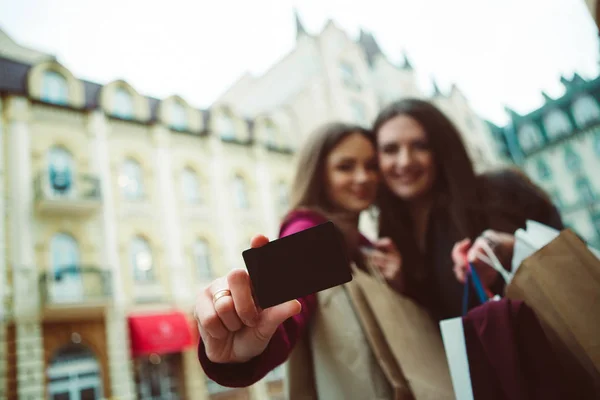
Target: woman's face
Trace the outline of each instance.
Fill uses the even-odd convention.
[[[384,123],[380,128],[377,134],[379,166],[384,182],[395,195],[406,201],[414,201],[428,196],[432,189],[436,176],[433,154],[429,146],[427,134],[419,122],[407,115],[399,115]]]
[[[326,160],[325,173],[326,173],[327,193],[330,202],[336,207],[346,211],[357,212],[365,210],[374,202],[379,181],[376,152],[371,142],[360,133],[353,133],[345,138],[331,151]]]

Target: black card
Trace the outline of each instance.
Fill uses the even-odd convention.
[[[263,309],[327,289],[351,281],[352,277],[349,262],[341,234],[332,222],[328,222],[271,242],[262,247],[246,250],[243,255],[253,287],[255,297],[259,306]]]

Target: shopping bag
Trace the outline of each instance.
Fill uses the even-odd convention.
[[[370,274],[356,267],[353,270],[354,280],[346,285],[360,319],[365,321],[367,336],[383,344],[379,346],[373,346],[375,351],[380,352],[376,356],[381,358],[385,374],[394,373],[392,385],[396,384],[398,399],[413,398],[417,400],[442,400],[455,398],[441,335],[437,324],[427,311],[412,300],[399,294],[388,285],[378,271],[369,266]],[[413,397],[407,397],[407,388]]]
[[[564,230],[553,240],[536,252],[524,259],[506,288],[506,298],[522,300],[534,310],[553,346],[571,366],[585,370],[596,386],[600,388],[600,261],[572,231]]]

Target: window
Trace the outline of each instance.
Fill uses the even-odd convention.
[[[531,124],[525,124],[519,129],[518,134],[518,138],[521,148],[526,152],[530,151],[542,145],[543,139],[540,131],[535,125]]]
[[[141,166],[138,162],[132,159],[128,159],[123,163],[121,174],[119,178],[119,185],[121,186],[124,197],[129,200],[138,200],[142,198],[144,194],[143,177]]]
[[[144,238],[137,236],[130,242],[130,260],[133,272],[133,277],[136,282],[150,282],[155,280],[152,254],[150,246]]]
[[[561,197],[560,193],[556,190],[553,190],[548,193],[550,196],[552,202],[558,209],[562,208],[564,204]]]
[[[564,158],[565,156],[565,163],[569,171],[574,172],[579,172],[581,169],[581,159],[579,155],[573,149],[569,144],[565,148]]]
[[[42,88],[41,99],[46,102],[61,105],[66,105],[68,102],[68,86],[66,78],[56,71],[45,71],[42,80]]]
[[[281,366],[276,367],[265,376],[265,380],[270,381],[276,381],[283,380],[285,377],[285,370],[283,365],[279,365]]]
[[[177,130],[185,130],[187,127],[187,111],[184,105],[178,101],[172,102],[170,119],[171,121],[171,127]]]
[[[285,209],[290,206],[289,205],[289,199],[288,188],[286,184],[284,182],[280,182],[277,187],[277,192],[278,206],[283,209]]]
[[[115,90],[114,96],[113,115],[125,119],[132,119],[134,113],[133,98],[130,92],[124,88],[120,87]]]
[[[228,140],[232,140],[236,138],[235,126],[233,118],[227,113],[224,113],[219,116],[218,120],[217,129],[221,137],[222,138]]]
[[[182,177],[183,194],[186,202],[190,204],[196,204],[201,203],[201,197],[200,190],[199,177],[193,169],[186,167],[183,172]]]
[[[550,179],[552,175],[550,168],[546,162],[542,159],[538,159],[537,162],[537,169],[538,175],[540,179],[545,181]]]
[[[76,302],[82,300],[83,296],[83,289],[82,280],[80,272],[80,255],[79,246],[74,237],[66,233],[57,233],[52,237],[50,245],[51,261],[52,270],[49,278],[50,286],[47,288],[48,292],[48,300],[54,303],[63,303]]]
[[[595,198],[595,194],[590,182],[586,177],[579,177],[576,182],[576,190],[582,201],[586,204],[592,203]]]
[[[354,67],[350,64],[346,62],[340,62],[340,74],[343,82],[345,86],[351,89],[356,90],[360,90],[361,86],[357,78]]]
[[[64,399],[98,400],[104,397],[100,372],[100,366],[94,354],[86,347],[78,344],[76,345],[69,345],[62,348],[52,357],[46,372],[48,384],[47,388],[49,398],[55,400]]]
[[[179,384],[180,378],[177,372],[181,370],[181,357],[177,354],[152,354],[148,357],[139,358],[135,361],[137,388],[137,399],[142,400],[161,400],[165,399],[174,400],[179,400],[183,398]]]
[[[265,123],[264,130],[265,128],[265,133],[266,143],[270,145],[274,145],[278,144],[277,135],[277,130],[274,124],[270,120]]]
[[[595,154],[599,157],[600,157],[600,132],[597,132],[594,137],[593,140],[593,146]]]
[[[600,242],[600,212],[594,212],[591,217],[592,223],[593,227],[594,226],[596,233],[597,237],[598,235],[598,239]]]
[[[234,178],[233,185],[233,190],[235,197],[236,204],[237,208],[242,209],[249,209],[249,203],[246,183],[243,177],[238,175]]]
[[[193,250],[193,254],[197,272],[199,280],[202,282],[207,282],[212,281],[214,277],[211,266],[211,258],[209,246],[206,240],[202,239],[198,239],[194,244]]]
[[[571,124],[566,114],[559,110],[555,110],[548,113],[544,119],[544,125],[549,139],[554,139],[564,135],[570,133],[572,129]]]
[[[48,167],[49,181],[52,194],[57,195],[62,195],[70,193],[73,186],[73,158],[70,152],[63,147],[59,146],[54,146],[49,150],[48,157]]]
[[[74,237],[66,233],[56,233],[51,240],[51,248],[52,266],[55,271],[62,269],[74,268],[79,267],[79,247]]]
[[[586,126],[590,123],[596,121],[600,118],[600,109],[596,101],[591,95],[586,95],[581,97],[574,101],[572,108],[574,118],[578,126],[582,128]]]
[[[359,101],[353,100],[351,103],[352,112],[354,121],[359,124],[365,124],[367,119],[366,114],[365,108],[363,103]]]
[[[209,377],[205,376],[205,382],[206,388],[209,394],[212,395],[217,395],[220,393],[237,391],[238,389],[226,387],[219,384],[209,378]],[[242,397],[240,396],[241,399],[245,399],[247,397]],[[223,399],[227,399],[229,397],[223,397]],[[221,398],[215,396],[215,399]],[[236,397],[231,397],[234,398]]]

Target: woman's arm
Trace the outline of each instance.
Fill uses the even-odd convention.
[[[309,322],[317,307],[316,294],[298,299],[302,308],[300,313],[288,319],[278,327],[264,352],[245,363],[232,363],[228,364],[214,363],[208,359],[202,340],[201,339],[198,348],[198,358],[207,376],[221,385],[231,387],[245,387],[253,384],[260,380],[269,372],[284,362],[288,357],[300,337],[305,334]],[[281,238],[312,227],[316,224],[306,219],[299,219],[288,224],[282,233]]]

